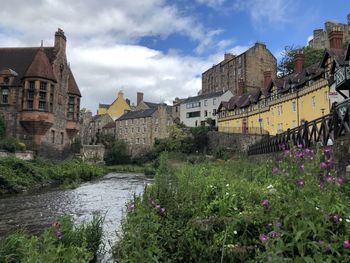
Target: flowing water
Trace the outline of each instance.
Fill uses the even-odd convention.
[[[78,188],[71,190],[56,189],[52,190],[26,194],[8,196],[0,199],[0,237],[5,235],[15,229],[25,227],[30,233],[37,233],[53,224],[59,216],[68,214],[73,216],[78,223],[92,218],[92,213],[97,212],[105,216],[104,227],[104,241],[108,250],[110,246],[117,238],[120,227],[121,220],[125,211],[125,206],[126,202],[142,192],[146,184],[152,182],[142,174],[122,173],[111,173],[106,175],[101,179],[83,184]],[[109,253],[100,261],[105,262],[109,262]]]

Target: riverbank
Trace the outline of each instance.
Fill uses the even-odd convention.
[[[127,215],[123,224],[122,238],[114,250],[115,258],[122,263],[125,259],[131,262],[153,262],[167,260],[173,262],[273,262],[350,262],[350,209],[348,205],[350,201],[348,193],[350,189],[349,179],[338,176],[333,168],[334,162],[329,149],[315,153],[308,149],[297,148],[292,151],[285,151],[284,158],[273,163],[267,160],[253,163],[246,159],[223,162],[210,162],[180,166],[174,169],[168,165],[167,160],[163,156],[154,184],[148,187],[142,197],[136,198],[129,203]]]
[[[41,234],[37,236],[33,235],[28,235],[22,231],[9,235],[0,241],[0,262],[37,262],[54,263],[58,262],[67,263],[77,262],[82,263],[88,263],[93,261],[97,257],[102,240],[103,232],[102,230],[103,218],[99,216],[94,216],[92,220],[79,225],[75,225],[71,217],[66,216],[61,218],[51,227],[46,230]]]
[[[20,160],[16,158],[0,158],[0,196],[6,194],[18,193],[34,189],[52,185],[61,185],[68,188],[71,187],[76,187],[80,182],[92,180],[93,178],[97,178],[105,173],[105,167],[89,164],[79,160],[55,161],[44,160],[26,161]]]

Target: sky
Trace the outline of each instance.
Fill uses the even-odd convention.
[[[45,46],[53,46],[54,34],[58,28],[64,29],[67,39],[67,54],[70,65],[82,94],[82,106],[95,112],[99,103],[109,104],[113,102],[119,90],[123,91],[125,96],[135,103],[136,99],[136,92],[143,92],[145,101],[171,103],[176,96],[182,98],[196,95],[201,88],[201,73],[223,60],[224,52],[230,52],[237,55],[245,51],[257,41],[264,42],[269,50],[279,59],[285,46],[305,46],[315,28],[323,28],[326,20],[347,23],[347,15],[350,11],[350,0],[102,0],[14,0],[2,2],[0,12],[0,47],[40,46],[42,39]]]

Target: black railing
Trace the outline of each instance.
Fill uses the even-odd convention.
[[[302,125],[271,137],[264,138],[260,141],[248,147],[248,155],[252,155],[269,153],[281,151],[283,149],[288,149],[290,144],[297,145],[303,145],[303,147],[310,147],[318,143],[321,146],[332,145],[337,138],[350,134],[350,110],[350,98],[338,104],[333,104],[332,109],[330,114],[314,120],[312,121],[306,122]]]

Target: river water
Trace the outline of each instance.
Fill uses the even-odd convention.
[[[110,250],[110,245],[116,241],[120,227],[121,220],[126,209],[125,203],[136,195],[141,194],[146,184],[150,184],[151,180],[145,178],[144,174],[120,173],[111,173],[98,180],[82,184],[80,187],[72,190],[52,189],[47,191],[39,191],[35,193],[8,196],[0,199],[0,237],[5,235],[18,228],[25,227],[29,232],[36,233],[53,224],[58,217],[67,214],[72,215],[78,223],[92,218],[92,214],[95,212],[105,215],[104,228],[104,241],[106,245],[106,250]],[[108,258],[110,254],[108,253],[103,257],[102,262],[110,262]]]

